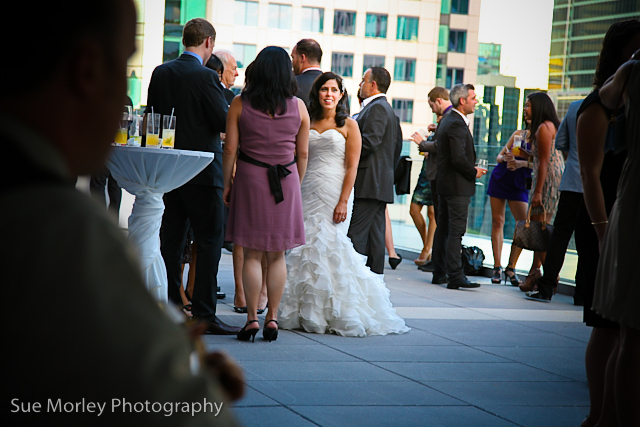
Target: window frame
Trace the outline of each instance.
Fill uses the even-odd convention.
[[[288,4],[274,3],[268,3],[268,18],[267,27],[271,29],[278,29],[291,30],[292,20],[292,12],[293,10],[292,5]],[[277,26],[272,26],[272,15],[273,7],[278,7],[278,13]],[[288,9],[288,22],[284,22],[286,26],[282,26],[283,20],[282,12],[283,8]]]
[[[314,23],[313,16],[313,11],[320,11],[319,22],[319,30],[310,29],[306,29],[302,27],[305,21],[305,17],[301,16],[301,30],[304,31],[322,33],[324,32],[324,14],[325,10],[324,8],[309,6],[302,6],[301,11],[302,15],[304,13],[305,9],[311,11],[311,17],[309,20],[312,28]]]
[[[347,52],[336,52],[332,52],[331,67],[331,71],[345,78],[352,78],[353,76],[354,54]],[[350,69],[350,74],[341,72],[343,67],[344,68],[348,67],[351,68]],[[346,58],[350,58],[351,63],[347,66],[344,65],[344,61]],[[336,63],[337,56],[339,56],[340,60],[339,64]]]
[[[397,25],[396,40],[403,41],[418,41],[420,20],[419,17],[413,16],[408,16],[402,15],[397,17]],[[407,23],[413,24],[415,21],[415,34],[411,34],[411,30],[413,29],[413,25],[407,25]],[[405,20],[405,24],[401,24],[401,20]],[[407,33],[409,33],[407,38]]]
[[[388,14],[376,13],[366,13],[365,24],[365,37],[376,38],[382,38],[386,39],[388,30]],[[375,34],[368,33],[370,23],[369,21],[369,17],[375,17],[380,19],[375,21],[376,28]],[[380,29],[382,22],[382,18],[384,18],[384,26],[383,30],[384,34],[378,36],[378,33],[382,33],[382,31],[377,31]]]
[[[357,16],[356,11],[343,10],[336,9],[334,12],[334,17],[333,34],[340,35],[354,36],[356,32],[356,18]],[[338,14],[346,14],[343,16],[348,16],[352,17],[352,23],[350,23],[353,29],[353,33],[343,32],[337,32],[336,27],[338,24]]]
[[[396,57],[394,61],[394,81],[415,82],[416,66],[416,58],[400,57]],[[399,79],[398,69],[399,61],[404,61],[404,71],[403,75]],[[406,78],[408,73],[410,78]],[[407,67],[408,64],[411,64],[411,66]]]

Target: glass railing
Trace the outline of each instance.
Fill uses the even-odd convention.
[[[491,238],[492,220],[490,198],[487,194],[487,188],[491,173],[496,165],[496,158],[503,146],[475,145],[477,159],[487,159],[489,164],[487,175],[477,180],[476,193],[471,199],[467,225],[467,230],[463,244],[480,246],[486,256],[485,265],[490,266],[493,262],[493,257],[491,249]],[[388,206],[394,234],[394,243],[397,247],[419,251],[422,247],[420,236],[409,214],[409,210],[412,194],[396,196],[394,204]],[[502,266],[506,266],[509,255],[511,240],[514,232],[515,222],[507,204],[505,215],[504,236],[504,246],[502,252]],[[561,277],[564,281],[573,282],[577,260],[574,241],[572,237],[568,250],[564,268],[561,272]],[[411,187],[413,193],[422,164],[422,157],[412,153],[412,178]],[[524,251],[517,265],[520,270],[529,271],[532,255]],[[403,153],[407,153],[411,150],[405,145]],[[426,216],[426,208],[421,212]]]

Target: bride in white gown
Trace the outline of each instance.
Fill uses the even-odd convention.
[[[306,245],[293,249],[286,258],[288,274],[279,312],[279,327],[285,329],[303,329],[308,332],[321,333],[334,333],[345,336],[383,335],[410,331],[403,319],[398,316],[392,306],[382,275],[375,274],[366,265],[366,257],[357,253],[347,235],[352,210],[353,190],[361,148],[361,137],[357,123],[348,117],[346,105],[347,99],[340,76],[329,72],[318,77],[311,90],[310,103],[311,127],[309,141],[309,156],[307,172],[301,186],[306,237]]]

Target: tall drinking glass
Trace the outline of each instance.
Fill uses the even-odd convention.
[[[159,113],[147,113],[147,122],[146,145],[148,147],[155,148],[159,148],[159,141],[160,125],[161,125]]]
[[[175,139],[176,117],[174,116],[163,116],[163,129],[162,148],[174,149],[175,144]]]

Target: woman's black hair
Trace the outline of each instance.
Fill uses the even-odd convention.
[[[528,127],[530,131],[528,136],[531,140],[535,138],[535,134],[540,126],[546,121],[551,121],[554,125],[557,131],[560,125],[560,124],[555,107],[550,97],[545,92],[535,92],[528,95],[527,99],[530,103],[531,107],[531,122]]]
[[[218,56],[214,55],[213,53],[205,65],[206,67],[211,69],[215,71],[219,74],[220,74],[224,71],[224,67],[222,62]]]
[[[268,46],[261,51],[246,70],[246,83],[242,93],[242,98],[250,103],[253,108],[271,115],[282,114],[287,112],[286,101],[297,93],[297,83],[293,73],[291,59],[284,49],[274,46]]]
[[[615,23],[610,26],[604,38],[602,48],[599,56],[593,83],[594,87],[598,89],[601,88],[608,78],[612,76],[621,65],[629,59],[629,57],[624,58],[624,51],[631,39],[640,34],[640,21],[632,19]]]
[[[311,120],[322,120],[324,110],[320,104],[319,95],[320,88],[329,80],[336,80],[338,87],[342,94],[341,98],[338,102],[336,108],[335,122],[337,127],[341,127],[344,126],[346,118],[349,116],[348,99],[346,88],[344,88],[342,78],[338,75],[332,72],[325,72],[315,80],[309,94],[309,113]]]

